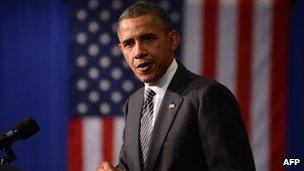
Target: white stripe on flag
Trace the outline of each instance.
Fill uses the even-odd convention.
[[[114,126],[115,124],[114,131],[114,144],[115,142],[114,146],[113,163],[116,164],[118,163],[119,158],[119,154],[122,143],[122,137],[124,126],[124,117],[117,117],[114,121]]]
[[[255,0],[254,17],[253,51],[252,66],[252,83],[251,118],[252,134],[251,141],[253,153],[255,160],[257,170],[269,171],[269,164],[270,139],[269,141],[270,134],[269,129],[270,131],[270,108],[269,110],[270,102],[269,96],[270,94],[270,70],[271,66],[270,61],[271,54],[270,53],[271,38],[272,12],[272,7],[271,0]]]
[[[181,40],[182,40],[182,60],[184,65],[190,70],[195,73],[200,74],[201,74],[202,68],[202,51],[201,53],[202,47],[202,38],[203,34],[202,29],[202,12],[203,14],[202,7],[202,2],[199,0],[188,0],[184,2],[185,4],[184,9],[183,9],[185,13],[183,25],[183,32]]]
[[[101,151],[102,144],[101,140],[102,128],[100,120],[98,117],[87,117],[83,119],[83,171],[89,171],[96,170],[96,167],[102,159],[101,154],[102,149]]]
[[[218,54],[217,71],[217,77],[216,75],[217,80],[226,86],[234,93],[236,92],[236,64],[236,50],[237,42],[236,38],[237,26],[237,16],[238,0],[220,0],[219,7],[219,12],[218,23],[219,21],[218,33],[219,35],[217,36],[218,40]]]

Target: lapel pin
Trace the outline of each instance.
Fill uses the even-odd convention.
[[[173,104],[172,102],[169,106],[169,109],[176,107],[175,106],[174,102]]]

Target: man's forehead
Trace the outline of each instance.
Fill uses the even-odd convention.
[[[151,29],[156,27],[154,26],[158,26],[161,27],[159,24],[155,25],[155,19],[151,16],[141,16],[136,18],[124,19],[120,21],[118,28],[118,37],[122,36],[123,35],[124,37],[129,35],[131,34],[133,35],[137,35],[144,34],[148,32],[153,32],[153,29]]]
[[[123,28],[121,29],[126,29],[128,27],[136,25],[137,26],[143,26],[149,24],[154,24],[155,20],[156,21],[155,17],[154,17],[150,15],[143,15],[141,16],[136,17],[132,18],[129,18],[121,20],[118,24],[118,29]]]

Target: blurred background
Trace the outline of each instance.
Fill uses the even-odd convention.
[[[108,160],[115,164],[117,160],[123,127],[122,106],[128,95],[142,86],[128,68],[117,46],[116,27],[115,22],[124,8],[134,1],[113,0],[109,1],[95,0],[18,0],[14,1],[1,1],[0,12],[0,131],[5,134],[14,124],[28,116],[35,118],[42,130],[26,141],[14,143],[13,148],[18,157],[11,165],[29,171],[94,171],[100,160]],[[175,55],[193,72],[214,78],[229,87],[239,100],[244,120],[249,136],[257,168],[260,171],[304,170],[304,49],[304,1],[300,0],[187,0],[170,1],[155,1],[167,10],[172,21],[172,27],[178,29],[182,37],[182,42]],[[285,158],[301,158],[301,163],[297,166],[282,166]]]

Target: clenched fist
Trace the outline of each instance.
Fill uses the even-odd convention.
[[[116,168],[108,162],[106,161],[104,161],[97,167],[96,171],[123,171],[120,169]]]

